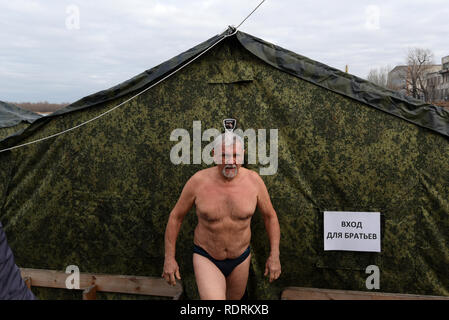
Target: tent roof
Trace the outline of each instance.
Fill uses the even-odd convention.
[[[0,128],[12,127],[18,124],[23,121],[24,122],[31,123],[42,116],[31,111],[23,109],[11,104],[1,101],[0,102]]]
[[[443,108],[422,102],[422,101],[405,96],[399,93],[379,86],[360,78],[346,73],[290,51],[243,32],[239,31],[231,37],[237,38],[241,46],[268,64],[280,70],[326,89],[353,99],[417,125],[449,137],[449,112]],[[95,106],[133,93],[135,94],[151,85],[176,69],[181,67],[213,45],[222,38],[234,31],[231,28],[221,34],[217,35],[202,43],[161,64],[109,89],[85,97],[45,117],[41,117],[38,122],[50,121],[55,116]],[[33,125],[22,132],[12,136],[16,138],[25,137],[28,131],[33,129]],[[33,122],[37,118],[32,118]]]

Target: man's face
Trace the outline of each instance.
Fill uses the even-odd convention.
[[[235,141],[232,145],[225,146],[225,144],[222,144],[221,153],[220,150],[214,151],[214,160],[224,177],[228,179],[232,179],[236,177],[239,169],[243,163],[244,157],[244,150],[242,145],[239,141]]]

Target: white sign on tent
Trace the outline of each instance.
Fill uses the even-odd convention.
[[[350,212],[324,211],[324,251],[349,251],[372,252],[381,252],[380,227],[380,212]]]

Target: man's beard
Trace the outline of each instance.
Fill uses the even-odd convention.
[[[225,165],[222,171],[223,176],[228,179],[233,179],[238,173],[238,167],[235,165]],[[230,169],[229,172],[227,172],[227,169]]]

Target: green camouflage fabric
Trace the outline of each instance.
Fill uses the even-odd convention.
[[[24,130],[26,128],[30,125],[29,124],[24,122],[19,123],[19,124],[9,127],[0,128],[0,139],[6,139],[16,135],[20,135]]]
[[[248,290],[250,299],[278,299],[283,288],[295,286],[366,291],[366,267],[373,264],[380,268],[380,292],[449,295],[449,172],[447,165],[449,154],[447,112],[439,108],[401,97],[396,94],[287,51],[239,31],[235,36],[228,37],[200,58],[163,82],[103,117],[78,129],[52,139],[0,154],[0,217],[18,265],[22,267],[63,270],[69,265],[78,265],[81,272],[155,276],[161,276],[164,256],[164,233],[169,214],[188,178],[208,165],[183,164],[175,165],[170,162],[170,150],[177,142],[170,141],[170,133],[177,128],[184,128],[192,134],[193,121],[201,121],[202,129],[215,128],[221,131],[223,118],[236,118],[240,129],[279,129],[279,168],[275,175],[263,176],[279,219],[281,230],[280,254],[283,275],[271,285],[263,275],[270,246],[260,213],[256,211],[252,223],[252,254]],[[382,225],[382,253],[323,251],[323,211],[380,211]],[[122,94],[119,86],[101,93],[97,104],[94,95],[83,99],[56,115],[37,120],[21,133],[0,142],[0,149],[44,137],[77,125],[115,106],[135,94],[135,87]],[[192,264],[193,233],[197,219],[193,208],[184,221],[177,242],[177,258],[187,299],[199,299]],[[38,290],[38,298],[77,298],[71,292]],[[190,50],[188,59],[176,59],[178,67],[222,37],[218,36]],[[160,78],[146,78],[139,90]],[[312,79],[315,69],[322,75],[320,83]],[[260,165],[245,165],[258,172]],[[165,65],[165,73],[172,69]]]

